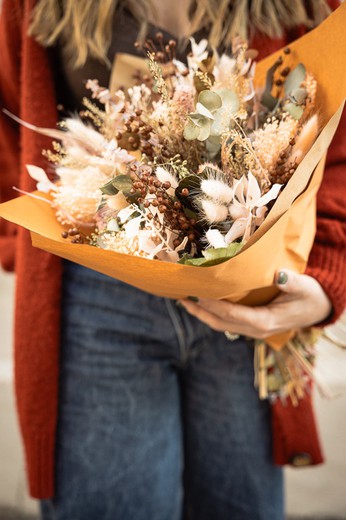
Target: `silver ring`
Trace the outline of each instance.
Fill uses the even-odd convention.
[[[233,333],[229,331],[225,331],[224,334],[229,341],[234,341],[238,339],[239,339],[240,335],[235,333]]]

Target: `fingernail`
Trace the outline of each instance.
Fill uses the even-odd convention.
[[[199,298],[195,296],[189,296],[186,298],[193,302],[199,302]]]
[[[277,280],[277,284],[282,285],[286,284],[288,280],[288,276],[285,272],[281,271],[278,274]]]

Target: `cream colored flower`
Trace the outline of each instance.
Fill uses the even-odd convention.
[[[208,47],[208,39],[203,39],[197,44],[194,38],[192,37],[190,38],[191,46],[191,55],[187,56],[188,65],[189,69],[196,71],[203,60],[207,59],[208,55],[207,47]]]
[[[264,220],[267,209],[267,205],[271,200],[276,199],[282,186],[279,184],[274,184],[266,194],[262,195],[260,187],[257,180],[250,171],[247,178],[244,176],[234,183],[234,192],[233,201],[229,208],[229,213],[234,222],[225,237],[226,244],[229,244],[241,237],[243,242],[246,242],[257,227],[261,225]]]

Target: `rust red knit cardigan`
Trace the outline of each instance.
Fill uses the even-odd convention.
[[[54,457],[58,399],[61,260],[42,251],[32,248],[29,235],[24,229],[17,229],[4,221],[0,221],[0,254],[3,267],[8,270],[16,269],[17,276],[15,328],[15,385],[20,424],[25,450],[27,471],[31,495],[38,498],[52,497],[54,493]],[[48,53],[27,35],[28,21],[35,0],[3,0],[0,21],[0,108],[5,107],[25,120],[38,126],[53,127],[57,118],[53,76]],[[334,304],[334,318],[338,317],[344,306],[345,292],[345,232],[346,206],[344,198],[346,183],[345,167],[346,151],[346,134],[339,132],[330,151],[325,177],[318,201],[318,233],[309,262],[307,273],[315,277],[322,285]],[[45,138],[18,126],[0,113],[0,194],[2,202],[14,196],[12,185],[31,191],[36,187],[24,168],[25,164],[47,165],[41,154],[42,149],[50,146]],[[298,409],[284,408],[279,402],[273,408],[274,442],[275,456],[278,463],[286,463],[295,452],[309,452],[314,463],[319,463],[321,459],[310,398],[306,398]],[[253,45],[265,56],[286,44],[283,39],[274,41],[257,38]]]

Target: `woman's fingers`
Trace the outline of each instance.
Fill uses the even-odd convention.
[[[197,303],[187,300],[180,301],[188,312],[214,329],[220,331],[228,331],[261,339],[280,332],[312,325],[324,320],[330,313],[332,309],[331,302],[321,286],[314,278],[285,269],[278,272],[275,277],[275,283],[282,293],[266,306],[250,307],[221,300],[202,299]]]
[[[273,328],[271,314],[265,306],[254,308],[249,307],[224,301],[201,299],[197,304],[188,300],[182,300],[180,303],[185,307],[188,312],[208,325],[215,330],[222,331],[228,331],[253,337],[262,338],[268,336]]]

